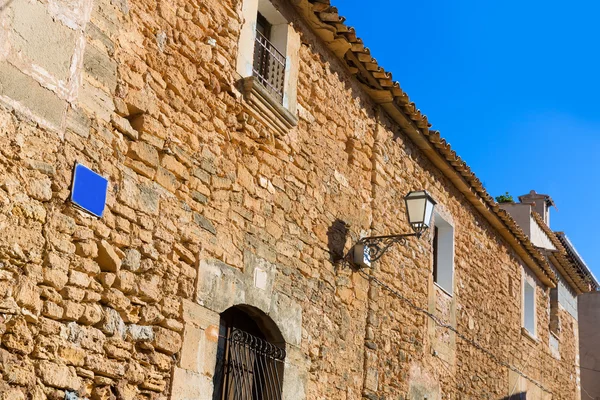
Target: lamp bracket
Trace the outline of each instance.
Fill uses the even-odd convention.
[[[419,238],[423,232],[415,233],[394,235],[380,236],[364,237],[357,242],[358,245],[363,245],[367,248],[364,255],[367,257],[369,262],[374,262],[381,258],[386,251],[394,244],[398,243],[404,245],[408,237],[415,237]]]

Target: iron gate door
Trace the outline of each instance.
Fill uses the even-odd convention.
[[[217,369],[221,369],[222,377],[222,386],[216,389],[216,398],[220,400],[281,400],[284,361],[286,355],[285,350],[267,341],[235,327],[229,327],[225,338],[225,348],[218,356]]]

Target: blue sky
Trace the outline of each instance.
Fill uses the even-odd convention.
[[[552,196],[559,208],[551,213],[551,229],[565,231],[596,276],[600,280],[600,261],[598,225],[600,221],[599,163],[600,159],[600,24],[600,3],[596,0],[561,2],[552,0],[502,1],[461,0],[454,1],[440,0],[404,1],[390,0],[338,0],[333,2],[382,66],[391,73],[433,125],[471,167],[494,197],[508,191],[515,197],[533,190]]]

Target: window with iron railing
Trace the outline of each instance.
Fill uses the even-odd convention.
[[[254,51],[253,70],[253,74],[264,88],[277,99],[279,103],[283,103],[286,58],[285,55],[274,46],[269,40],[265,34],[269,30],[260,29],[260,25],[256,32],[256,38]]]
[[[271,0],[241,0],[244,20],[239,37],[236,64],[236,76],[242,78],[237,81],[237,87],[243,94],[243,105],[249,113],[270,129],[274,130],[277,134],[284,135],[298,123],[298,80],[300,64],[299,54],[301,46],[300,34],[290,20],[293,10],[287,10],[287,6],[275,7]]]

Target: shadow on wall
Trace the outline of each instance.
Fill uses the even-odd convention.
[[[328,247],[330,255],[330,261],[335,264],[343,260],[345,255],[344,250],[346,242],[349,232],[348,225],[343,221],[337,218],[329,228],[327,232],[328,242]]]
[[[527,394],[526,392],[523,392],[515,394],[502,398],[501,400],[526,400],[527,396]]]

